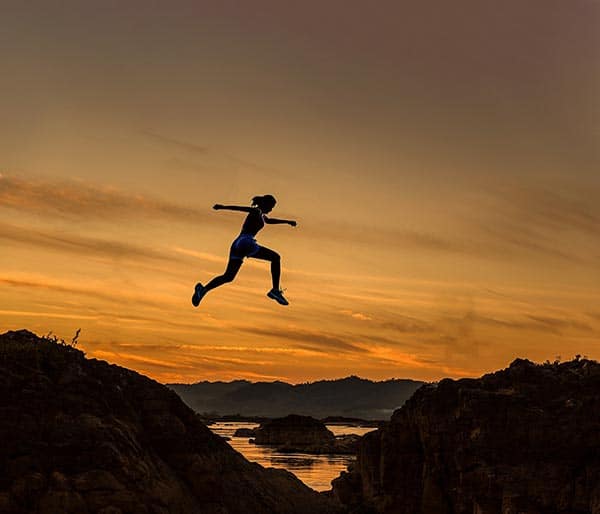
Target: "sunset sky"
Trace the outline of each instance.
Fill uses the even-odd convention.
[[[351,1],[201,1],[3,2],[0,12],[0,332],[23,328],[68,339],[81,327],[79,346],[87,355],[129,367],[164,382],[233,379],[303,381],[357,375],[372,379],[476,376],[505,366],[518,356],[538,361],[583,355],[600,360],[600,2],[596,0],[489,0]],[[298,227],[266,226],[257,241],[282,254],[282,285],[291,304],[284,308],[265,296],[270,287],[268,263],[248,260],[234,283],[210,292],[197,310],[189,303],[194,285],[223,272],[228,250],[243,221],[243,213],[211,210],[214,203],[249,205],[251,197],[270,192],[279,202],[271,216],[298,220]]]

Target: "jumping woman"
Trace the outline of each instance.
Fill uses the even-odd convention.
[[[234,240],[230,248],[229,259],[225,272],[221,275],[214,278],[204,286],[200,283],[196,284],[192,300],[193,306],[198,306],[201,300],[207,292],[226,283],[232,282],[241,267],[244,257],[251,257],[271,262],[272,288],[266,295],[270,298],[275,300],[282,305],[288,305],[288,301],[284,297],[279,285],[281,267],[279,254],[265,247],[260,246],[255,239],[256,234],[267,224],[288,224],[295,228],[295,221],[270,218],[266,216],[276,205],[276,199],[271,195],[255,196],[250,207],[242,206],[229,206],[218,204],[214,205],[213,209],[218,210],[222,209],[247,212],[248,214],[243,224],[240,235]]]

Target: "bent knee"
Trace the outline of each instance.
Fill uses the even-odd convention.
[[[223,282],[228,283],[233,281],[236,275],[234,274],[223,274],[222,277]]]
[[[274,252],[271,260],[274,261],[279,261],[281,260],[281,256],[278,253]]]

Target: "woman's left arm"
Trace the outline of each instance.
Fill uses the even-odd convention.
[[[296,227],[298,222],[291,220],[278,219],[272,218],[268,218],[267,216],[263,216],[263,218],[266,224],[288,224],[292,226],[292,227]]]

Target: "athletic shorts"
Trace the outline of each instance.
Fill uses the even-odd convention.
[[[229,258],[234,259],[243,260],[244,257],[250,257],[256,254],[261,248],[256,241],[252,235],[248,234],[242,234],[236,238],[231,245]]]

